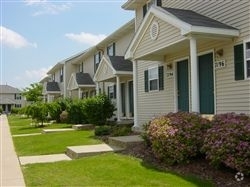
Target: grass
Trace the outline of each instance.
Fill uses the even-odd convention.
[[[76,160],[59,162],[47,164],[37,164],[27,165],[22,168],[24,174],[26,185],[27,187],[32,186],[41,186],[45,187],[54,186],[95,186],[110,187],[115,186],[124,187],[133,186],[162,187],[166,186],[171,187],[179,186],[183,187],[206,186],[210,187],[212,184],[206,181],[204,181],[193,176],[182,176],[172,172],[164,172],[144,163],[139,159],[128,156],[111,153],[101,155],[83,158]]]
[[[38,135],[34,136],[14,137],[13,138],[14,143],[18,157],[19,156],[41,155],[49,154],[64,153],[66,150],[66,146],[84,145],[97,144],[102,142],[94,137],[94,132],[92,131],[71,131],[69,132],[51,133]]]
[[[63,128],[71,128],[72,125],[71,124],[67,124],[63,123],[64,124],[54,123],[52,124],[47,126],[41,127],[33,126],[31,125],[32,121],[31,119],[26,117],[22,117],[18,115],[12,115],[8,116],[8,118],[9,123],[11,132],[12,135],[25,134],[37,133],[41,133],[42,129],[44,128],[48,129]]]
[[[44,187],[57,186],[76,186],[80,187],[85,186],[95,186],[110,187],[117,186],[121,187],[134,186],[138,187],[143,186],[157,186],[162,187],[167,186],[171,187],[180,186],[184,187],[205,186],[213,186],[210,182],[202,180],[194,176],[183,176],[170,171],[160,171],[149,164],[145,164],[142,160],[129,156],[113,153],[108,153],[95,156],[78,159],[77,160],[56,162],[43,164],[29,164],[21,167],[24,175],[25,181],[27,187],[38,186]],[[18,156],[26,156],[61,153],[65,152],[67,146],[94,144],[101,143],[101,141],[95,138],[93,131],[71,131],[69,132],[64,132],[44,134],[33,136],[29,136],[13,137],[15,148]],[[41,128],[38,128],[30,126],[31,119],[21,118],[17,116],[9,116],[8,118],[12,134],[24,134],[41,132]],[[67,128],[69,124],[53,124],[45,128]]]

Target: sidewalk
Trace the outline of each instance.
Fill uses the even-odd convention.
[[[0,118],[0,186],[3,187],[12,186],[10,187],[19,186],[17,187],[25,186],[25,184],[19,161],[16,154],[13,143],[11,135],[9,128],[8,121],[6,115],[1,115]]]

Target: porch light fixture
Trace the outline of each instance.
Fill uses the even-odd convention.
[[[173,66],[172,67],[172,63],[168,64],[167,63],[167,68],[168,70],[172,70]]]
[[[223,49],[220,49],[216,51],[215,54],[217,58],[218,58],[222,57],[224,52]]]

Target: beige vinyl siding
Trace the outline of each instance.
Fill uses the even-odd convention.
[[[116,50],[116,56],[124,56],[125,53],[134,35],[134,32],[132,31],[130,32],[129,32],[125,35],[124,36],[119,38],[116,42],[115,46]]]
[[[114,77],[113,71],[112,70],[106,63],[106,62],[102,64],[101,68],[105,69],[104,68],[104,66],[106,70],[100,71],[99,70],[98,79],[99,81],[103,81],[111,78]],[[103,72],[104,71],[106,72]]]
[[[143,8],[142,7],[138,7],[135,12],[136,13],[135,26],[135,30],[137,30],[141,24],[143,20]]]
[[[248,0],[214,0],[210,1],[198,0],[188,1],[178,0],[172,1],[174,0],[163,0],[161,4],[165,7],[173,8],[186,9],[192,10],[203,15],[207,16],[216,20],[234,27],[238,29],[240,29],[240,38],[237,40],[241,40],[246,37],[249,37],[250,31],[250,1]]]
[[[180,34],[180,30],[173,26],[157,18],[154,18],[150,24],[140,42],[138,47],[135,51],[134,58],[140,57],[145,54],[151,53],[152,51],[160,49],[164,47],[172,44],[183,39],[186,39]],[[150,36],[150,26],[155,20],[159,25],[159,34],[157,39],[156,40],[152,40]]]
[[[147,122],[157,115],[166,113],[170,112],[174,110],[174,83],[173,78],[167,79],[166,76],[166,65],[164,62],[142,61],[138,61],[138,119],[140,120],[137,122],[141,125],[145,124]],[[161,66],[164,65],[164,90],[160,91],[145,92],[144,89],[144,71],[148,69],[148,67],[151,67],[157,65]]]
[[[83,72],[85,73],[89,73],[92,78],[94,77],[94,58],[92,56],[88,57],[88,58],[84,60],[83,68]]]

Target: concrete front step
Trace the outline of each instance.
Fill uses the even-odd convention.
[[[128,149],[133,147],[136,146],[140,145],[144,143],[144,141],[140,135],[133,135],[131,136],[125,136],[113,137],[109,137],[109,145],[114,146],[120,147],[124,149]]]
[[[75,130],[90,130],[94,129],[94,125],[92,124],[79,124],[75,125],[72,125],[72,128]]]
[[[61,132],[70,131],[74,131],[74,129],[67,128],[63,128],[61,129],[42,129],[42,133],[50,133]]]
[[[83,157],[97,155],[101,153],[112,152],[116,152],[121,151],[124,149],[116,146],[112,146],[105,144],[98,144],[96,145],[91,145],[77,146],[73,146],[67,147],[66,154],[68,156],[73,159],[75,159]]]

